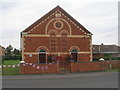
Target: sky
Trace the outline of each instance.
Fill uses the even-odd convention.
[[[33,23],[51,10],[58,5],[62,8],[67,12],[75,19],[86,28],[93,34],[92,39],[92,43],[95,44],[101,44],[101,43],[109,45],[114,44],[118,45],[118,1],[120,0],[0,0],[0,45],[4,46],[2,47],[6,47],[10,44],[15,48],[20,49],[20,33]]]

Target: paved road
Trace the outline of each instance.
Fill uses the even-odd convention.
[[[77,73],[65,75],[29,75],[13,76],[4,76],[3,79],[3,88],[118,88],[118,72],[95,72],[91,73]]]

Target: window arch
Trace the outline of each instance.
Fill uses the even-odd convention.
[[[35,50],[38,52],[41,50],[46,50],[44,51],[49,52],[48,48],[44,46],[40,46]]]
[[[61,35],[63,34],[70,35],[70,31],[69,33],[68,30],[62,30],[58,33]]]
[[[49,34],[55,33],[57,36],[58,32],[58,31],[53,29],[51,30],[49,30],[48,34],[51,35]]]
[[[78,46],[77,46],[72,46],[69,50],[70,53],[73,49],[76,49],[79,53],[80,49]]]

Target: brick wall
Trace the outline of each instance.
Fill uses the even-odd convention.
[[[91,62],[78,62],[76,63],[72,62],[71,61],[69,65],[63,67],[66,68],[68,70],[70,70],[70,72],[82,72],[97,71],[103,71],[107,69],[110,69],[110,65],[111,63],[111,67],[112,69],[116,69],[119,68],[120,70],[120,60],[114,60],[110,61],[105,61]],[[61,65],[59,64],[37,64],[36,66],[44,67],[46,66],[49,68],[47,69],[43,69],[45,70],[39,69],[36,68],[38,67],[33,67],[30,65],[23,66],[21,63],[20,68],[21,75],[22,74],[45,74],[50,73],[48,74],[56,73],[60,73]]]
[[[73,63],[72,61],[71,66],[71,72],[75,72],[79,71],[83,72],[88,71],[100,71],[100,62],[83,62]]]
[[[79,71],[83,72],[90,71],[102,71],[108,69],[110,69],[110,66],[112,69],[116,69],[119,68],[120,70],[120,64],[119,66],[120,62],[119,60],[113,60],[111,61],[105,61],[91,62],[76,62],[78,63],[71,62],[71,72],[75,72]],[[111,66],[110,65],[111,63]]]
[[[37,64],[36,67],[34,67],[30,65],[23,66],[23,64],[21,64],[20,67],[20,73],[23,74],[39,74],[52,73],[58,73],[59,71],[59,64]],[[40,69],[37,69],[37,66],[43,67],[47,66],[49,68],[47,69],[42,69],[44,70]]]

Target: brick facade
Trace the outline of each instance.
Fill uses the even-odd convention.
[[[92,34],[84,27],[73,18],[65,11],[61,8],[62,7],[57,6],[33,24],[23,31],[22,30],[21,35],[22,45],[22,60],[29,63],[32,62],[30,63],[40,64],[44,62],[45,63],[49,63],[48,57],[51,55],[54,56],[55,60],[54,62],[57,62],[57,58],[60,57],[61,57],[63,61],[65,61],[67,55],[71,56],[72,59],[76,61],[74,62],[83,61],[92,61]]]

